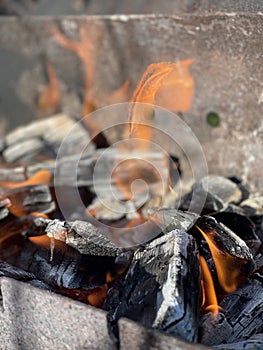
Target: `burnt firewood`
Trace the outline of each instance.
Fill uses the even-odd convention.
[[[240,339],[248,339],[253,335],[263,331],[263,288],[262,283],[256,280],[250,280],[247,284],[226,296],[220,304],[223,311],[219,313],[216,317],[210,313],[203,316],[201,320],[200,333],[200,340],[203,344],[210,345],[217,345],[223,343],[231,343],[236,342]]]
[[[229,228],[225,225],[223,223],[219,222],[214,218],[210,216],[203,216],[196,220],[196,226],[203,230],[205,233],[209,233],[211,237],[216,243],[217,245],[222,246],[225,251],[231,255],[249,261],[253,262],[253,256],[250,250],[246,244],[243,239],[242,239]]]
[[[27,272],[19,268],[13,266],[4,261],[0,261],[0,277],[7,277],[15,279],[21,281],[29,283],[39,288],[50,290],[52,290],[52,288],[47,284],[42,281],[38,280],[34,274],[30,272]]]
[[[41,218],[36,218],[32,220],[32,222],[26,233],[27,237],[47,234],[48,237],[64,242],[77,250],[82,254],[101,256],[117,256],[123,252],[109,240],[106,236],[101,233],[101,230],[89,222],[76,220],[77,221],[71,222],[61,221],[57,219],[53,220]]]
[[[213,348],[219,350],[262,350],[263,348],[263,334],[261,333],[262,334],[257,334],[248,339],[243,340],[230,344],[222,344],[214,346]]]
[[[261,241],[255,232],[255,225],[251,219],[243,214],[232,211],[235,208],[231,208],[232,210],[223,211],[213,214],[213,216],[217,221],[222,223],[236,233],[240,238],[244,240],[254,256],[258,253],[261,246]]]
[[[174,230],[146,245],[144,249],[138,249],[135,254],[120,291],[120,298],[118,306],[114,309],[110,310],[109,317],[113,330],[119,318],[126,317],[138,321],[147,327],[161,329],[171,334],[179,336],[190,341],[196,341],[197,337],[197,332],[199,309],[200,277],[200,272],[197,247],[193,238],[186,233],[178,230]],[[107,298],[116,297],[116,293],[111,292]],[[112,304],[108,299],[108,305]]]
[[[57,287],[71,289],[93,289],[103,285],[106,283],[108,276],[118,275],[120,268],[122,267],[118,261],[115,261],[115,257],[83,255],[74,249],[62,242],[50,239],[46,236],[36,237],[28,239],[20,235],[16,235],[2,242],[0,248],[0,259],[12,266],[34,275],[37,279],[46,283],[53,288]],[[16,277],[14,274],[12,277]]]

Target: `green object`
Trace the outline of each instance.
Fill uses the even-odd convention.
[[[219,126],[220,124],[220,119],[219,115],[215,112],[209,112],[207,115],[207,121],[210,126],[215,127]]]

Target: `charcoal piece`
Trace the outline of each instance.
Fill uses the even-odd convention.
[[[229,254],[238,258],[245,259],[248,261],[253,261],[253,256],[250,250],[246,244],[242,239],[226,226],[222,223],[218,222],[214,217],[208,216],[201,216],[196,222],[196,226],[203,230],[205,233],[209,233],[213,239],[217,241],[219,245],[222,245],[223,247]]]
[[[68,116],[63,114],[59,114],[52,117],[41,120],[34,121],[28,125],[17,128],[6,136],[4,140],[6,146],[2,153],[3,157],[6,162],[11,163],[17,160],[22,160],[29,164],[36,160],[35,155],[41,154],[51,158],[55,159],[57,155],[60,145],[66,136],[66,140],[63,144],[62,156],[78,155],[82,153],[85,147],[85,154],[91,154],[95,148],[94,144],[90,140],[88,132],[81,123],[76,121]]]
[[[263,334],[261,333],[262,334],[257,334],[248,339],[239,341],[231,344],[222,344],[214,346],[213,348],[219,350],[262,350],[263,348]]]
[[[0,277],[7,277],[15,279],[20,281],[27,282],[39,288],[50,290],[52,288],[42,281],[38,280],[34,274],[30,272],[27,272],[19,268],[15,267],[11,265],[6,262],[0,260]]]
[[[8,216],[9,215],[9,211],[8,208],[6,208],[7,201],[5,200],[1,201],[0,202],[0,220],[2,220]],[[9,205],[9,202],[8,203]]]
[[[254,216],[255,215],[263,215],[263,196],[257,195],[251,195],[249,198],[241,202],[240,206],[248,213],[248,215]]]
[[[0,181],[9,182],[16,182],[25,181],[26,179],[25,172],[25,168],[21,166],[15,166],[17,167],[9,168],[0,168]]]
[[[201,336],[201,342],[207,345],[217,345],[221,343],[231,343],[236,342],[240,339],[248,339],[255,334],[263,331],[263,284],[256,280],[249,280],[247,284],[226,296],[220,304],[220,305],[224,311],[224,315],[213,319],[210,313],[210,317],[207,315],[203,316],[201,323],[201,328],[200,332]]]
[[[109,273],[112,276],[118,273],[119,266],[115,262],[115,257],[107,257],[82,255],[77,251],[64,243],[59,241],[53,241],[46,236],[40,237],[37,240],[24,238],[20,235],[16,235],[2,242],[0,248],[0,259],[13,266],[35,275],[36,279],[40,280],[52,287],[56,287],[72,289],[91,289],[96,288],[105,284]]]
[[[164,233],[168,233],[175,229],[181,230],[184,231],[188,231],[194,224],[199,217],[199,216],[194,213],[181,211],[181,210],[172,209],[168,209],[164,208],[165,209],[157,209],[151,211],[150,214],[150,219],[154,222],[161,228]]]
[[[63,242],[79,251],[82,254],[105,256],[117,256],[122,253],[121,249],[114,245],[106,236],[101,233],[100,229],[95,226],[91,223],[77,220],[72,222],[61,221],[57,219],[53,220],[40,218],[36,218],[32,220],[31,224],[26,233],[27,236],[34,236],[46,234],[49,237]]]
[[[52,198],[48,185],[35,185],[33,186],[27,186],[19,187],[11,189],[2,189],[1,197],[5,199],[6,203],[8,201],[10,202],[6,205],[9,211],[18,216],[26,215],[30,213],[35,212],[49,213],[55,209],[55,205]]]
[[[217,315],[213,314],[214,313],[209,312],[201,317],[199,327],[199,341],[206,345],[213,345],[217,344],[226,343],[226,339],[231,335],[232,331],[232,327],[226,318],[225,314],[223,312],[219,311]]]
[[[12,145],[7,148],[3,151],[3,157],[6,162],[11,163],[18,160],[23,159],[23,157],[28,156],[26,155],[32,156],[40,152],[44,145],[42,141],[40,139],[36,138],[32,138],[32,139],[25,140],[20,142],[20,143]]]
[[[257,254],[261,246],[261,242],[259,238],[255,232],[255,225],[251,219],[243,214],[235,212],[229,211],[224,211],[213,214],[213,216],[217,221],[222,223],[225,225],[235,233],[242,239],[246,242],[247,245],[250,249],[254,256]]]
[[[221,176],[214,175],[210,175],[205,177],[201,180],[193,185],[192,191],[183,198],[182,203],[182,209],[188,209],[191,201],[191,207],[194,212],[200,213],[201,211],[204,213],[211,213],[226,208],[228,204],[233,203],[239,203],[242,199],[242,192],[237,184],[230,180]],[[200,207],[200,203],[203,203],[203,198],[206,198],[206,200],[203,208]],[[194,192],[195,196],[192,198]]]
[[[126,317],[138,321],[148,328],[157,328],[190,341],[197,341],[197,332],[199,309],[200,277],[200,271],[197,247],[193,237],[184,232],[177,230],[173,231],[157,239],[146,245],[144,249],[140,249],[135,252],[132,262],[124,280],[120,295],[120,301],[116,309],[110,310],[109,314],[109,318],[113,328],[119,318]]]

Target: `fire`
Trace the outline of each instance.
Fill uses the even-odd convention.
[[[205,239],[208,245],[215,265],[218,281],[222,290],[226,293],[230,293],[236,290],[240,284],[244,282],[245,278],[245,275],[241,268],[244,263],[239,261],[236,257],[232,256],[228,253],[218,248],[213,239],[215,234],[213,231],[206,233],[196,225],[194,226],[198,229]],[[201,266],[203,279],[202,284],[203,294],[204,298],[203,303],[206,311],[211,311],[216,314],[218,310],[217,298],[211,273],[204,258],[201,255],[200,260],[200,264]]]
[[[56,41],[63,47],[75,53],[82,62],[84,71],[84,86],[83,113],[84,116],[92,112],[100,106],[96,106],[96,95],[94,90],[96,55],[95,50],[102,33],[99,27],[87,27],[84,25],[80,25],[79,30],[79,40],[77,41],[71,40],[64,35],[54,26],[51,28],[51,32]],[[128,91],[129,84],[126,80],[121,87],[111,93],[104,93],[100,90],[100,100],[104,100],[106,105],[110,103],[112,104],[122,102],[126,100]],[[96,132],[98,126],[90,119],[85,121],[85,123],[90,123],[86,126],[91,130]]]
[[[207,312],[211,312],[216,316],[217,316],[219,309],[217,298],[211,273],[205,260],[203,256],[200,256],[200,264],[202,272],[202,277],[201,284],[203,296],[202,304],[201,307]]]
[[[194,87],[194,81],[189,72],[189,67],[193,60],[191,59],[171,63],[163,62],[152,64],[146,69],[129,102],[137,102],[151,104],[157,104],[162,107],[179,112],[185,112],[191,109]],[[149,140],[151,139],[150,128],[145,132],[145,126],[138,127],[138,124],[142,122],[141,113],[137,113],[137,104],[131,104],[131,105],[128,115],[128,121],[130,125],[130,131],[132,135],[136,134],[136,137]],[[146,112],[144,116],[147,120],[154,118],[151,108]]]
[[[28,179],[24,181],[18,182],[3,182],[5,181],[0,182],[0,187],[2,187],[10,189],[14,189],[22,187],[37,185],[42,184],[50,184],[51,178],[52,180],[52,175],[50,172],[50,171],[44,169],[35,173],[33,176]]]
[[[49,82],[48,83],[41,93],[38,98],[38,105],[41,110],[47,113],[52,114],[56,113],[59,109],[60,95],[60,91],[59,84],[54,67],[50,62],[47,62],[47,73]]]

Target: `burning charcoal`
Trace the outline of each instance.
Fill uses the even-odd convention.
[[[57,287],[71,289],[93,289],[101,286],[106,283],[108,276],[113,276],[118,273],[120,267],[115,261],[115,257],[82,255],[74,249],[62,242],[50,239],[46,236],[24,238],[20,234],[7,239],[1,243],[0,255],[0,259],[13,266],[30,273],[36,276],[36,278],[46,283],[52,287]]]
[[[200,339],[203,344],[210,345],[217,345],[223,343],[231,343],[236,342],[240,339],[248,339],[254,334],[262,332],[263,328],[263,306],[262,302],[263,296],[263,284],[256,280],[252,280],[235,291],[227,295],[223,300],[220,305],[223,310],[223,313],[219,313],[216,317],[210,313],[203,316],[201,323]]]
[[[163,209],[153,210],[149,213],[151,214],[150,219],[154,222],[161,228],[164,233],[167,233],[175,229],[181,230],[183,231],[187,231],[192,227],[199,216],[193,213],[189,212],[185,212],[180,210],[172,209],[168,209]]]
[[[196,226],[200,228],[205,232],[211,233],[213,237],[218,243],[224,247],[224,248],[229,254],[238,258],[244,259],[248,261],[253,261],[253,257],[250,250],[244,241],[231,230],[226,226],[222,223],[217,222],[213,217],[209,216],[203,216],[196,221]]]
[[[80,122],[78,122],[66,115],[59,114],[52,117],[36,121],[26,126],[20,127],[9,133],[4,140],[5,148],[2,153],[4,160],[9,163],[19,160],[23,160],[27,163],[31,163],[36,160],[34,156],[40,154],[55,159],[59,148],[65,136],[67,136],[67,143],[64,144],[64,156],[66,156],[83,153],[82,152],[85,147],[85,154],[90,154],[95,148],[94,144],[90,141],[89,136],[86,130]],[[69,133],[74,126],[74,132]]]
[[[244,240],[254,256],[257,254],[261,245],[261,242],[255,232],[255,225],[252,220],[243,214],[238,213],[234,212],[224,211],[213,214],[213,216],[217,221],[222,223],[232,230],[234,232],[242,239]]]
[[[21,166],[16,166],[18,167],[8,168],[0,168],[0,181],[8,182],[12,181],[13,182],[18,182],[25,181],[26,179],[25,168]]]
[[[52,199],[49,189],[48,185],[37,185],[35,186],[26,186],[10,189],[2,189],[1,197],[4,197],[5,205],[11,213],[17,216],[21,216],[26,215],[30,213],[35,212],[49,213],[55,209],[55,205]]]
[[[187,209],[192,199],[192,195],[194,190],[195,196],[195,202],[191,203],[193,210],[199,212],[203,209],[203,213],[209,213],[217,211],[222,209],[226,207],[231,203],[237,203],[241,202],[242,198],[242,192],[237,184],[230,180],[226,178],[219,176],[213,175],[209,175],[193,185],[193,189],[183,200],[182,208]],[[200,203],[204,202],[201,200],[206,196],[206,201],[204,205],[204,209],[200,207]]]
[[[98,228],[91,223],[77,220],[73,222],[60,221],[59,219],[52,220],[40,218],[35,218],[27,232],[27,236],[41,235],[45,234],[49,237],[64,242],[68,245],[78,250],[82,254],[102,256],[117,256],[123,252],[103,235]]]
[[[10,146],[5,150],[3,152],[3,157],[6,162],[11,163],[18,160],[22,159],[27,156],[32,157],[39,153],[40,151],[44,146],[43,141],[37,138],[30,138],[32,139],[25,140],[18,143]]]
[[[263,334],[261,333],[262,334],[257,334],[248,339],[243,340],[230,344],[225,344],[217,345],[213,347],[214,349],[223,350],[262,350],[263,348]]]
[[[173,231],[147,244],[143,250],[140,249],[136,251],[120,292],[120,301],[116,309],[111,310],[109,315],[113,326],[120,317],[127,317],[140,322],[147,327],[151,327],[161,329],[190,341],[196,341],[199,310],[200,274],[197,248],[194,239],[186,233],[178,230]]]

